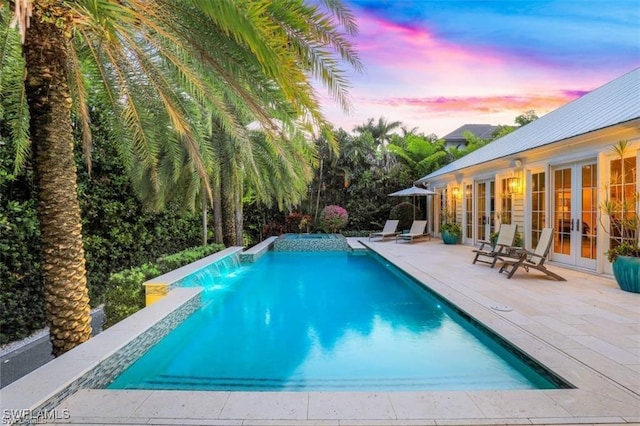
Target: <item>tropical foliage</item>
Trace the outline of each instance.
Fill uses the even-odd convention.
[[[360,64],[345,37],[356,31],[349,13],[337,0],[324,0],[325,10],[296,2],[253,1],[249,3],[195,0],[180,4],[160,0],[153,6],[136,2],[38,2],[23,46],[18,32],[9,28],[13,10],[20,1],[0,4],[0,163],[0,218],[2,254],[0,300],[13,314],[1,318],[2,341],[23,336],[43,324],[45,283],[49,319],[58,354],[88,337],[88,303],[84,268],[88,269],[88,292],[94,306],[103,300],[107,278],[114,271],[139,265],[200,242],[200,215],[182,209],[211,204],[214,241],[242,245],[271,233],[284,233],[286,212],[296,209],[312,229],[318,229],[318,217],[325,205],[343,205],[350,212],[347,227],[350,231],[379,229],[398,200],[386,196],[455,158],[435,136],[419,134],[397,122],[370,119],[352,134],[340,129],[328,132],[306,75],[319,76],[339,103],[347,109],[346,81],[334,55],[359,70]],[[43,87],[54,84],[48,98],[41,97]],[[38,49],[47,50],[43,64],[34,52]],[[68,272],[73,279],[64,282],[58,276]],[[48,189],[54,196],[42,197]]]
[[[422,211],[413,204],[409,202],[401,202],[392,208],[389,215],[389,219],[399,220],[398,227],[399,230],[410,230],[414,218],[422,218]]]
[[[12,139],[1,137],[3,133],[8,133],[3,121],[0,121],[0,303],[3,313],[0,317],[0,345],[7,343],[14,339],[24,337],[33,331],[44,326],[44,312],[39,231],[35,205],[35,190],[25,173],[18,175],[12,173]]]
[[[339,64],[341,60],[358,69],[361,65],[345,36],[356,32],[352,16],[338,0],[326,0],[325,8],[296,1],[266,1],[238,2],[230,0],[176,2],[165,0],[152,2],[99,0],[90,2],[16,0],[0,4],[0,64],[16,68],[0,86],[14,88],[12,97],[6,100],[15,114],[6,114],[13,132],[26,128],[28,106],[29,138],[17,136],[17,169],[31,154],[37,191],[47,320],[55,356],[68,350],[90,337],[89,303],[74,157],[74,117],[82,134],[86,163],[91,169],[90,96],[98,92],[111,118],[112,131],[119,137],[119,152],[139,192],[159,206],[163,204],[167,184],[185,189],[181,193],[194,196],[199,191],[213,198],[209,174],[217,165],[206,127],[212,121],[234,140],[245,140],[245,124],[256,119],[270,136],[327,128],[309,76],[318,78],[342,107],[348,108],[345,75]],[[240,189],[236,180],[231,182],[236,207]],[[9,27],[14,18],[18,24],[19,35]]]

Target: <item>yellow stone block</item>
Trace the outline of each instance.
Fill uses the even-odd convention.
[[[168,292],[168,284],[164,283],[149,283],[145,285],[145,305],[148,306],[163,298]]]

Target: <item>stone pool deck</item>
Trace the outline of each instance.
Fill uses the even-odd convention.
[[[456,425],[497,424],[640,424],[640,295],[621,291],[611,278],[550,266],[568,281],[557,282],[536,271],[529,273],[519,270],[511,281],[486,265],[472,265],[472,248],[464,246],[445,246],[436,239],[408,244],[397,244],[393,241],[369,242],[363,239],[363,243],[443,296],[574,385],[576,389],[517,391],[372,392],[202,392],[81,390],[60,403],[53,411],[61,417],[57,422],[90,425],[122,424],[225,425]],[[101,335],[106,351],[109,346],[107,332]],[[38,369],[30,379],[37,378]]]

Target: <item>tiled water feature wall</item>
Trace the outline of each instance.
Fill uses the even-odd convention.
[[[303,252],[326,251],[349,251],[350,248],[345,237],[339,234],[283,234],[274,241],[273,251],[294,251]]]
[[[232,274],[240,267],[240,262],[237,254],[232,254],[214,262],[200,269],[177,281],[170,286],[170,288],[179,287],[205,287],[207,282],[208,283],[218,284],[231,274]]]

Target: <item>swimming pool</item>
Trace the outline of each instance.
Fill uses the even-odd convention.
[[[109,389],[248,390],[252,391],[407,390],[540,389],[563,387],[559,380],[513,350],[378,256],[345,252],[295,253],[269,252],[254,264],[239,267],[222,280],[213,280],[204,287],[203,306],[115,379]]]

